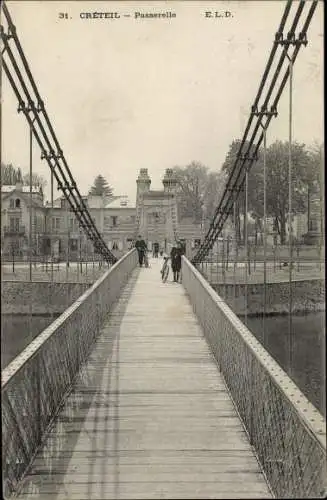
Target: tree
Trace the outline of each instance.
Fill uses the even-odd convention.
[[[253,162],[248,175],[248,210],[255,221],[255,227],[257,231],[262,229],[263,205],[263,191],[260,185],[261,181],[260,172],[262,167],[262,163],[259,158]],[[237,139],[232,142],[222,167],[222,172],[224,172],[226,176],[230,176],[236,161],[239,154],[245,155],[246,153],[250,158],[254,153],[254,145],[251,149],[249,142],[246,140],[240,153],[241,140]],[[245,193],[243,189],[240,193],[235,204],[235,211],[236,219],[234,222],[234,213],[232,217],[233,222],[236,226],[236,235],[239,242],[241,238],[241,225],[240,214],[245,212]],[[245,230],[243,226],[243,236],[245,236]]]
[[[181,167],[175,166],[173,169],[177,179],[177,194],[179,202],[179,209],[182,217],[192,217],[194,222],[198,223],[202,221],[203,213],[204,196],[207,184],[207,168],[199,162],[194,161],[185,167]]]
[[[33,186],[44,189],[46,187],[47,183],[47,182],[43,176],[37,173],[33,172],[32,173],[32,186]],[[23,175],[23,184],[29,186],[30,184],[30,177],[29,173],[27,173]]]
[[[277,141],[267,148],[266,155],[266,187],[267,217],[272,217],[274,221],[274,226],[280,237],[281,245],[286,243],[286,226],[289,207],[288,203],[289,197],[288,177],[289,167],[289,147],[288,142]],[[310,166],[314,160],[318,164],[318,160],[313,158],[304,145],[293,142],[292,147],[292,213],[304,212],[306,204],[306,183],[312,183],[312,171],[316,171]],[[264,205],[263,148],[260,148],[258,159],[253,163],[248,176],[248,204],[250,215],[254,218],[256,228],[262,232],[262,222]],[[230,174],[239,150],[240,140],[235,140],[231,145],[222,168],[226,173]],[[244,205],[244,193],[241,193],[238,199],[238,209],[237,216],[239,219],[239,207]],[[247,152],[248,142],[242,152]]]
[[[188,165],[184,167],[174,167],[174,172],[177,178],[177,191],[179,210],[181,217],[191,217],[195,223],[200,223],[205,220],[207,222],[212,219],[221,196],[225,178],[225,174],[221,172],[209,171],[209,168],[198,162],[193,161]]]
[[[285,244],[286,240],[286,224],[289,208],[289,146],[288,142],[276,141],[267,150],[266,158],[267,186],[266,190],[267,208],[267,215],[273,217],[275,227],[280,237],[281,244]],[[310,163],[310,156],[304,144],[292,143],[292,192],[292,214],[304,212],[306,205],[306,199],[305,180]]]
[[[323,188],[324,184],[324,165],[323,161],[324,157],[324,145],[316,143],[309,149],[309,164],[304,176],[304,181],[307,186],[307,203],[306,201],[307,208],[308,230],[310,230],[309,223],[311,216],[310,210],[311,208],[311,204],[310,200],[312,195],[316,195],[319,200],[320,212],[320,220],[321,224],[320,231],[323,236],[324,232],[324,201],[323,196],[324,192]]]
[[[1,181],[2,185],[15,185],[21,179],[24,185],[30,185],[30,177],[28,173],[22,175],[20,168],[16,168],[11,164],[1,164]],[[32,185],[44,189],[48,182],[40,175],[34,172],[32,175]]]
[[[15,185],[17,180],[17,176],[18,170],[11,164],[5,164],[1,163],[1,184],[4,185]]]
[[[207,173],[206,188],[204,194],[204,204],[203,206],[205,218],[209,223],[211,221],[215,213],[215,211],[220,201],[224,188],[226,180],[226,174],[221,171],[215,171]]]
[[[111,187],[103,176],[99,174],[95,179],[94,182],[93,186],[91,187],[89,191],[89,195],[103,196],[103,197],[107,198],[111,198],[113,195],[113,188]]]

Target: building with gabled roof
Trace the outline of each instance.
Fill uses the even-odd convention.
[[[166,252],[176,239],[186,239],[192,247],[195,241],[199,242],[202,232],[200,225],[196,227],[191,221],[179,221],[175,178],[172,169],[167,169],[163,179],[163,190],[150,190],[151,180],[146,169],[141,169],[137,181],[137,193],[136,206],[124,195],[108,197],[89,195],[82,197],[99,232],[110,249],[119,255],[129,249],[138,233],[147,240],[150,250],[156,242]],[[30,214],[32,219],[32,253],[39,256],[51,256],[55,259],[66,260],[88,259],[93,258],[93,247],[79,227],[79,223],[75,215],[71,210],[68,200],[63,196],[57,197],[51,202],[45,203],[42,188],[32,186],[32,197],[29,186],[23,186],[21,180],[14,186],[1,186],[2,210],[1,228],[2,234],[2,251],[5,256],[9,256],[14,252],[18,258],[27,258],[29,253],[28,249],[30,230]]]
[[[32,250],[36,251],[37,244],[35,236],[38,233],[43,233],[45,229],[45,223],[44,200],[43,192],[41,187],[32,186],[32,191],[29,186],[24,186],[20,179],[16,184],[11,186],[7,185],[1,187],[1,229],[2,251],[4,255],[11,255],[22,256],[27,254],[29,249],[30,229],[32,233]]]

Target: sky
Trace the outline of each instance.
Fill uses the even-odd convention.
[[[115,195],[126,195],[135,202],[136,180],[140,168],[147,168],[152,181],[151,189],[160,189],[165,169],[176,165],[183,166],[198,160],[212,170],[220,170],[231,142],[243,136],[248,114],[255,97],[285,6],[285,0],[228,1],[205,2],[189,1],[144,2],[72,1],[8,1],[7,4],[29,65],[70,168],[82,194],[86,194],[98,174],[103,175],[114,189]],[[294,68],[293,112],[294,140],[308,144],[323,141],[323,6],[320,1],[308,32],[308,46],[301,49]],[[2,127],[1,131],[2,161],[12,163],[27,172],[29,163],[29,133],[25,117],[17,112],[17,101],[4,73],[2,79]],[[267,143],[288,138],[288,90],[285,89],[278,108],[279,114],[272,122],[267,134]],[[50,197],[50,177],[48,165],[41,158],[36,144],[33,152],[34,170],[47,179],[46,198]],[[80,14],[88,12],[119,12],[120,19],[82,19]],[[177,17],[155,19],[135,18],[135,12],[173,12]],[[221,13],[223,17],[205,17],[208,11]],[[68,19],[59,19],[59,13],[68,13]],[[224,17],[226,10],[232,14]]]

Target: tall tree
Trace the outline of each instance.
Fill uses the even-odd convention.
[[[224,188],[226,180],[226,174],[221,171],[214,171],[207,173],[206,188],[204,194],[204,207],[203,205],[205,219],[209,223],[212,219],[215,213],[217,207],[221,198]]]
[[[207,224],[212,218],[221,196],[226,176],[223,172],[209,171],[208,167],[205,166],[199,162],[190,162],[192,163],[184,167],[173,167],[178,181],[178,186],[177,191],[179,203],[179,210],[182,217],[192,218],[195,223],[199,223],[203,221]]]
[[[16,168],[11,164],[7,164],[1,163],[1,184],[4,185],[14,185],[16,184],[18,169]]]
[[[267,206],[267,216],[273,218],[274,222],[274,226],[280,237],[281,244],[285,244],[286,240],[286,229],[288,214],[288,197],[289,193],[288,184],[289,147],[287,142],[277,141],[267,148],[266,155],[266,184]],[[295,143],[292,144],[292,214],[304,211],[306,203],[306,191],[305,186],[306,182],[312,183],[312,174],[309,174],[310,170],[310,162],[314,161],[310,155],[304,144]],[[248,177],[248,194],[249,210],[251,215],[254,219],[256,228],[262,231],[263,205],[263,147],[259,152],[258,160],[253,164]],[[222,168],[226,173],[230,174],[239,149],[240,141],[234,141],[231,145],[225,161]],[[244,206],[243,193],[239,197],[239,205]]]
[[[106,198],[111,198],[113,195],[113,188],[109,185],[107,181],[103,176],[99,174],[95,179],[94,182],[93,186],[89,189],[89,194],[92,195],[102,196]]]
[[[187,217],[192,218],[195,223],[199,223],[203,221],[207,223],[212,219],[222,193],[226,175],[222,172],[209,171],[208,167],[199,162],[194,161],[185,167],[174,167],[174,171],[176,175],[178,183],[177,192],[179,203],[179,210],[182,217]]]
[[[309,232],[309,222],[311,218],[311,199],[313,195],[319,199],[320,217],[321,226],[320,231],[323,236],[324,232],[324,158],[324,148],[323,144],[314,143],[312,147],[309,148],[309,163],[304,175],[304,182],[307,187],[307,197],[306,204],[307,208],[308,230]]]
[[[261,221],[263,214],[263,205],[262,190],[259,188],[261,180],[260,176],[261,166],[260,158],[259,158],[253,162],[248,177],[248,209],[255,222],[255,226],[257,230],[261,230],[262,225]],[[238,139],[233,141],[230,146],[224,162],[222,166],[222,170],[228,178],[232,174],[233,168],[240,152],[241,140]],[[234,222],[234,212],[232,218],[233,222],[236,226],[236,231],[238,240],[241,240],[241,213],[244,213],[245,205],[245,195],[244,191],[241,191],[235,205],[235,213],[236,219]],[[254,152],[254,147],[249,148],[249,143],[247,140],[243,146],[241,153],[244,156],[246,152],[250,157]],[[243,237],[245,232],[243,226]]]
[[[192,163],[184,167],[179,167],[177,166],[173,169],[177,179],[177,191],[179,202],[179,208],[182,217],[191,217],[195,223],[201,223],[203,216],[204,197],[207,185],[207,176],[208,168],[200,163],[193,161]]]
[[[32,175],[32,186],[33,186],[44,189],[46,187],[47,183],[46,179],[41,175],[37,173],[33,172]],[[30,184],[30,177],[29,173],[27,173],[23,175],[23,184],[27,186],[31,185]]]
[[[266,158],[267,186],[266,190],[267,204],[267,215],[273,217],[276,230],[280,236],[281,245],[286,243],[286,226],[289,208],[289,184],[288,180],[289,170],[289,146],[288,142],[276,141],[267,150]],[[310,163],[310,157],[305,145],[294,142],[292,146],[292,214],[304,212],[306,207],[306,190],[304,186],[305,179]]]

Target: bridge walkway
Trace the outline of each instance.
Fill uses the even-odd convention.
[[[162,260],[152,259],[150,269],[135,269],[118,302],[109,315],[87,363],[81,371],[73,388],[23,482],[18,498],[45,500],[65,499],[70,500],[183,498],[269,498],[271,495],[230,397],[182,285],[169,281],[165,284],[161,283],[159,272]]]

